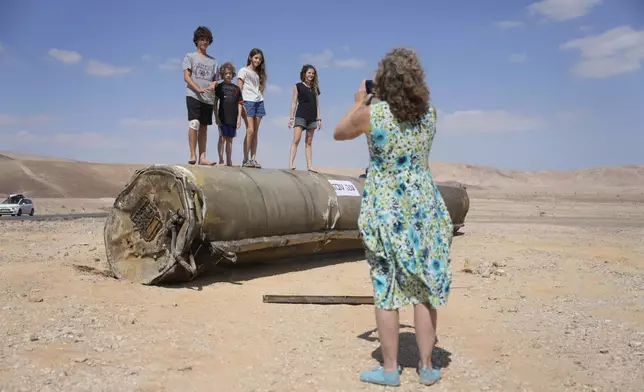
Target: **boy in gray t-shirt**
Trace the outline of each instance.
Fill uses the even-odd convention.
[[[184,80],[187,84],[186,91],[186,101],[189,125],[189,139],[190,157],[189,164],[212,165],[217,163],[206,160],[207,127],[212,124],[214,97],[214,90],[219,79],[218,69],[216,60],[205,52],[213,40],[212,32],[206,27],[200,26],[194,32],[193,42],[198,49],[194,52],[186,54],[183,61]],[[199,148],[198,160],[196,153],[197,143]]]

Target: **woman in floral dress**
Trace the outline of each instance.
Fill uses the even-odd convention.
[[[381,101],[369,104],[372,95],[367,95],[364,81],[355,96],[355,104],[335,129],[334,136],[335,140],[350,140],[366,133],[370,155],[370,164],[365,184],[358,225],[361,232],[371,273],[375,304],[376,321],[384,359],[384,365],[360,374],[361,381],[385,385],[400,385],[400,368],[397,363],[399,328],[399,316],[398,309],[406,305],[413,305],[416,337],[420,355],[418,371],[420,384],[430,385],[439,380],[442,372],[431,365],[431,354],[436,341],[436,308],[447,303],[452,279],[450,257],[453,228],[449,213],[432,177],[429,166],[429,156],[435,132],[436,112],[431,106],[423,68],[415,52],[402,48],[395,48],[380,61],[374,81],[374,96]]]

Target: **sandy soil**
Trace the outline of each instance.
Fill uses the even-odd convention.
[[[385,389],[358,381],[359,371],[376,365],[380,354],[372,306],[275,305],[262,303],[263,294],[371,295],[367,263],[350,257],[302,260],[297,263],[223,269],[184,286],[150,287],[118,281],[100,274],[106,268],[102,237],[103,220],[90,219],[64,222],[0,222],[0,293],[2,312],[0,319],[0,391],[379,391]],[[444,378],[429,391],[640,391],[644,389],[644,204],[631,202],[589,203],[542,198],[524,201],[474,197],[463,234],[455,238],[453,252],[454,288],[448,305],[439,311],[439,342],[434,358],[444,369]],[[404,367],[402,391],[421,391],[413,367],[417,362],[411,308],[401,312],[401,362]],[[79,210],[72,200],[52,201]]]

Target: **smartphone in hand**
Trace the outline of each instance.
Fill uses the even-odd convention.
[[[367,95],[368,95],[373,93],[373,80],[366,80],[365,83],[365,87]]]

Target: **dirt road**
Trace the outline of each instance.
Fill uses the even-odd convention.
[[[172,287],[148,287],[114,280],[98,273],[106,268],[102,238],[103,221],[90,219],[70,222],[0,222],[0,294],[2,313],[0,320],[0,391],[380,391],[384,388],[358,382],[359,371],[376,365],[380,354],[372,307],[364,306],[279,305],[262,303],[262,294],[371,295],[367,263],[350,259],[304,260],[295,265],[277,264],[224,270],[187,285]],[[448,305],[439,311],[439,344],[434,357],[444,368],[444,378],[429,391],[644,391],[644,205],[636,203],[559,203],[474,199],[463,235],[455,237],[453,250],[454,288]],[[402,391],[422,390],[413,368],[417,362],[411,308],[401,312],[401,362],[404,367]]]

